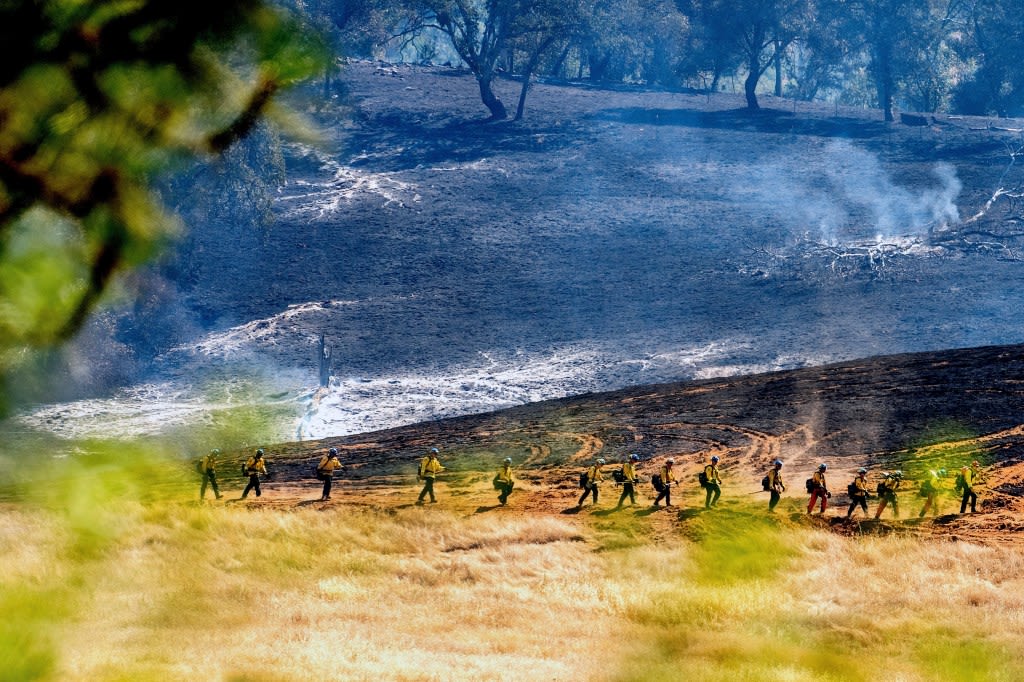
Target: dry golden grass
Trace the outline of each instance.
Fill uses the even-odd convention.
[[[656,540],[640,529],[650,518],[630,515],[610,521],[596,515],[468,515],[431,507],[378,510],[351,507],[274,509],[189,504],[147,495],[138,478],[152,475],[100,460],[89,469],[54,472],[49,494],[33,500],[23,493],[0,510],[0,675],[11,680],[622,680],[1024,680],[1024,559],[1016,549],[906,538],[849,538],[740,510],[707,516],[703,539]]]

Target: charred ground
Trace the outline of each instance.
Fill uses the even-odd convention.
[[[1016,310],[1021,272],[1021,208],[1006,194],[985,209],[997,188],[1024,186],[1011,154],[1021,143],[1020,121],[934,116],[927,128],[885,124],[878,111],[765,97],[762,111],[745,111],[741,95],[594,87],[570,83],[538,83],[531,91],[525,120],[485,124],[473,77],[460,69],[351,62],[342,72],[343,97],[311,105],[327,139],[317,150],[296,145],[286,150],[288,181],[277,198],[274,225],[259,235],[220,231],[198,235],[188,304],[222,328],[279,315],[288,307],[323,302],[324,310],[289,316],[287,329],[253,340],[253,350],[276,364],[308,368],[320,332],[337,350],[335,376],[377,376],[478,364],[482,354],[546,354],[553,348],[597,348],[613,360],[595,368],[592,382],[575,381],[569,393],[694,377],[694,364],[658,359],[687,348],[727,348],[712,364],[785,368],[883,354],[1021,342],[1008,317]],[[171,363],[190,373],[206,356],[171,354]],[[519,83],[499,80],[498,95],[511,99]],[[954,200],[962,224],[936,212]],[[935,177],[942,163],[956,180]],[[897,241],[878,245],[879,234]]]

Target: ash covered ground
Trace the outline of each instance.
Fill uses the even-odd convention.
[[[280,405],[280,439],[337,436],[587,392],[658,382],[753,373],[894,353],[1019,343],[1024,337],[1015,317],[1022,304],[1021,208],[1010,196],[1024,186],[1024,175],[1013,155],[1022,145],[1021,121],[935,117],[927,128],[883,123],[879,112],[763,97],[761,112],[745,112],[741,95],[676,93],[544,83],[532,88],[524,121],[485,123],[474,78],[458,69],[352,62],[343,73],[345,93],[318,114],[327,142],[316,148],[294,143],[287,148],[288,180],[276,197],[274,223],[266,232],[205,232],[197,278],[182,294],[185,306],[203,321],[194,339],[161,354],[150,381],[107,397],[38,407],[20,419],[62,435],[155,433],[248,400]],[[317,391],[317,338],[322,333],[334,353],[332,385]],[[496,88],[505,101],[515,101],[519,84],[504,80]]]

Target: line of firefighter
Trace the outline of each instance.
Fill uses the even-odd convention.
[[[898,493],[904,482],[903,472],[898,470],[893,472],[883,472],[882,479],[875,488],[879,502],[873,519],[879,519],[887,506],[892,506],[894,519],[899,517],[899,502]],[[981,480],[980,463],[974,460],[971,466],[963,466],[955,480],[955,491],[962,494],[960,514],[965,513],[969,502],[972,514],[977,512],[977,494],[974,489]],[[919,519],[931,511],[934,516],[939,514],[938,496],[943,490],[943,480],[948,476],[945,469],[929,470],[928,475],[918,488],[919,496],[925,498],[924,504],[918,514]],[[821,463],[805,484],[810,497],[807,508],[807,514],[813,513],[816,502],[820,505],[819,512],[823,515],[827,507],[827,501],[832,496],[826,480],[827,464]],[[850,519],[859,505],[866,516],[869,512],[867,504],[870,494],[866,468],[860,467],[853,481],[846,487],[850,502],[845,518]],[[783,462],[777,458],[762,482],[764,489],[770,492],[769,512],[773,512],[785,488],[781,473]]]
[[[420,459],[416,478],[424,484],[416,503],[421,506],[428,495],[432,504],[437,502],[434,487],[437,475],[445,471],[439,460],[439,450],[435,447]],[[894,518],[899,518],[898,492],[905,481],[902,472],[884,472],[876,490],[879,501],[874,518],[879,519],[887,506],[892,506]],[[640,461],[639,454],[632,453],[613,477],[623,488],[615,509],[621,509],[628,498],[630,506],[636,505],[636,486],[641,482],[637,469]],[[974,460],[971,466],[963,466],[956,478],[956,491],[962,493],[960,514],[964,514],[969,503],[972,513],[977,512],[977,494],[974,489],[981,480],[980,463]],[[828,465],[822,462],[805,484],[810,497],[806,512],[811,515],[817,503],[820,514],[824,514],[832,494],[828,487],[826,476]],[[700,485],[705,491],[704,508],[710,509],[716,506],[721,495],[721,476],[718,456],[713,456],[698,476]],[[670,456],[652,477],[652,483],[657,493],[653,506],[658,508],[662,500],[671,508],[671,489],[679,483],[674,467],[676,461]],[[918,515],[923,518],[931,509],[933,516],[939,513],[938,497],[947,474],[945,469],[930,470],[928,476],[919,488],[919,495],[926,499]],[[598,504],[600,483],[604,481],[603,468],[606,464],[605,459],[599,458],[580,476],[580,486],[583,490],[576,507],[581,508],[588,497],[592,497],[594,505]],[[332,447],[321,458],[315,469],[315,477],[323,482],[321,501],[330,500],[334,472],[343,469],[337,448]],[[859,505],[867,516],[870,493],[866,468],[861,467],[847,489],[850,502],[846,515],[849,520]],[[242,471],[249,479],[240,499],[245,499],[252,489],[258,498],[261,494],[260,476],[267,473],[263,450],[259,449],[243,464]],[[782,477],[783,461],[777,458],[762,481],[763,490],[770,492],[768,511],[773,513],[786,487]],[[222,497],[217,484],[216,471],[220,450],[214,449],[197,465],[202,478],[200,498],[204,500],[207,486],[211,487],[217,499]],[[504,507],[515,485],[511,458],[506,456],[493,480],[493,487],[499,492],[498,501]]]

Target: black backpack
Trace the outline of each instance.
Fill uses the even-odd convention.
[[[620,468],[613,471],[612,474],[614,481],[618,483],[622,483],[626,481],[626,478],[623,470],[624,469]]]
[[[652,475],[651,482],[655,490],[659,493],[663,491],[665,487],[660,473]]]
[[[809,493],[813,493],[817,487],[817,484],[815,483],[813,478],[809,478],[805,480],[806,491]]]
[[[887,494],[889,490],[885,481],[883,481],[878,483],[877,489],[877,493],[879,496],[883,496]]]
[[[857,487],[855,483],[850,483],[847,488],[848,496],[852,498],[857,497],[861,494],[861,490]]]
[[[699,483],[701,487],[708,487],[709,481],[706,471],[701,471],[698,476]]]
[[[967,486],[964,474],[961,472],[956,475],[955,481],[955,488],[957,492],[962,492]]]
[[[579,488],[584,489],[588,488],[588,472],[585,471],[580,474],[579,481]]]
[[[771,491],[771,484],[770,480],[769,475],[765,475],[761,482],[763,491]]]

